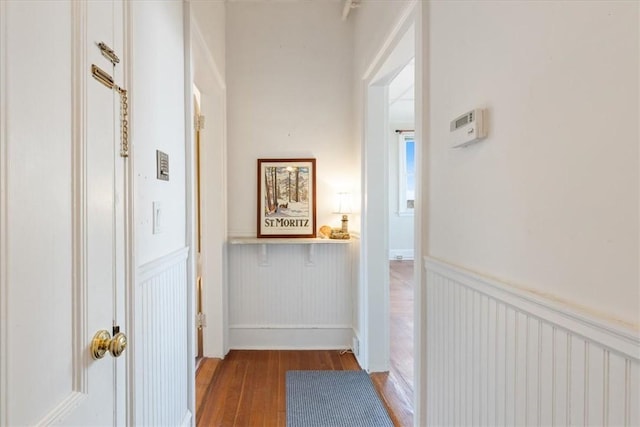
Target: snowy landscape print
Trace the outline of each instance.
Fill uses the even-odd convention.
[[[316,238],[315,225],[316,220],[315,197],[315,159],[258,159],[258,228],[257,237],[277,237],[286,238],[290,237],[309,238]]]
[[[310,196],[309,191],[310,185],[310,168],[306,166],[269,166],[264,168],[264,215],[268,218],[309,218],[310,214]]]

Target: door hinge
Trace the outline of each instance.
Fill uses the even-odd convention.
[[[205,116],[203,115],[195,115],[194,120],[194,127],[196,131],[200,131],[204,129],[205,127]]]
[[[206,321],[206,315],[203,313],[201,312],[196,315],[196,326],[200,329],[207,326]]]

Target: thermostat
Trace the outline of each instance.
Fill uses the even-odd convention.
[[[487,130],[485,124],[485,111],[482,109],[474,109],[452,120],[450,124],[451,139],[453,148],[458,148],[466,146],[479,141],[487,136]]]

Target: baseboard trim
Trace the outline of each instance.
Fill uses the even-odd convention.
[[[183,427],[186,427],[191,426],[191,422],[193,417],[191,411],[187,411],[180,425]]]
[[[341,326],[319,327],[309,328],[292,326],[274,327],[261,327],[233,326],[229,329],[229,348],[237,350],[316,350],[351,349],[353,332],[352,327]]]
[[[393,261],[398,260],[404,260],[408,261],[410,260],[414,260],[414,250],[412,249],[391,249],[389,252],[389,260]]]

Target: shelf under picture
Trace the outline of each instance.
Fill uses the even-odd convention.
[[[316,237],[316,229],[315,158],[305,159],[258,159],[257,170],[257,186],[258,190],[257,205],[257,237],[305,238]]]

